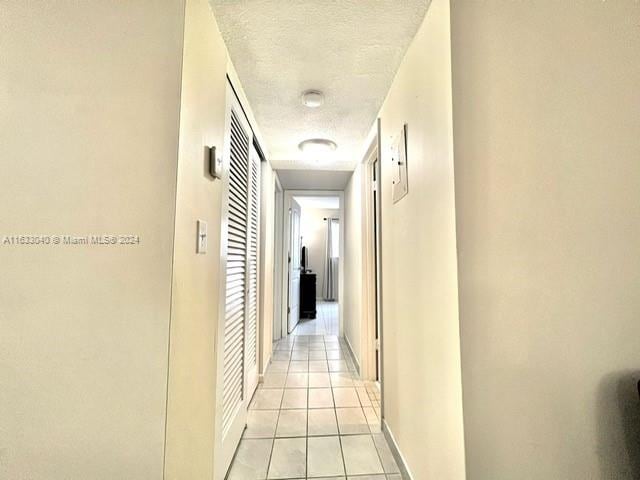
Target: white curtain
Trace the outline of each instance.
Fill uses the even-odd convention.
[[[338,298],[338,278],[339,238],[339,220],[336,218],[327,218],[326,249],[323,288],[323,299],[329,301],[336,301]]]

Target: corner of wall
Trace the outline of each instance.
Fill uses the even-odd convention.
[[[393,430],[394,442],[417,478],[446,478],[460,480],[466,477],[458,304],[452,128],[451,42],[449,0],[433,0],[419,29],[403,60],[381,109],[381,161],[382,173],[380,181],[382,228],[382,316],[384,416],[388,427]],[[409,179],[409,194],[395,204],[392,199],[392,172],[387,155],[404,124],[409,126],[407,142]]]
[[[344,192],[345,205],[344,212],[344,233],[345,241],[344,264],[344,279],[345,285],[343,302],[344,317],[343,324],[344,336],[347,341],[353,357],[358,366],[358,370],[361,371],[362,365],[362,327],[363,317],[362,294],[362,266],[363,262],[362,247],[362,187],[361,177],[362,163],[358,162],[348,182]]]
[[[213,475],[214,461],[213,456],[216,395],[216,371],[215,352],[219,311],[217,294],[220,282],[220,232],[222,205],[222,184],[208,175],[205,146],[222,146],[224,142],[226,102],[226,78],[224,74],[227,62],[226,50],[207,0],[186,0],[182,57],[182,74],[175,210],[171,303],[171,314],[167,392],[164,476],[167,480],[186,478],[209,480]],[[202,256],[195,252],[195,227],[198,220],[208,223],[208,252]]]

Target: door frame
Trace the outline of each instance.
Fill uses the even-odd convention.
[[[289,200],[289,207],[286,215],[288,226],[285,237],[285,242],[287,246],[286,251],[286,264],[287,292],[286,290],[287,305],[286,314],[287,322],[285,331],[289,334],[294,331],[300,321],[300,305],[299,296],[300,292],[301,272],[300,264],[296,268],[293,261],[295,257],[300,261],[301,257],[299,251],[296,257],[293,253],[292,244],[295,238],[293,225],[291,221],[294,217],[294,210],[297,210],[298,217],[297,220],[297,229],[299,248],[301,247],[301,222],[302,208],[292,197]],[[293,309],[291,307],[292,290],[294,290],[292,281],[294,270],[296,270],[298,285],[298,295],[297,310],[298,318],[290,332],[289,331]],[[293,208],[293,201],[296,205],[296,209]]]
[[[281,282],[282,294],[281,299],[282,303],[281,322],[283,332],[287,332],[287,315],[288,299],[287,295],[288,279],[288,266],[287,258],[289,247],[289,241],[291,234],[291,227],[288,214],[291,203],[291,199],[296,196],[301,197],[338,197],[340,205],[339,212],[339,220],[340,224],[339,237],[340,246],[339,265],[339,273],[338,277],[339,287],[338,291],[339,297],[338,301],[339,309],[339,335],[343,337],[344,281],[344,220],[345,216],[344,199],[344,191],[340,190],[284,190],[283,215],[283,232],[281,245],[282,259],[282,269]]]
[[[363,161],[362,190],[363,194],[362,203],[363,232],[362,239],[363,264],[362,273],[363,297],[363,312],[362,339],[363,362],[361,374],[364,379],[372,381],[376,380],[376,338],[375,334],[376,324],[379,320],[377,299],[379,295],[376,284],[378,273],[376,269],[376,248],[377,239],[373,237],[374,224],[377,220],[374,216],[373,192],[374,186],[372,178],[374,166],[379,154],[375,140],[368,149]]]
[[[274,172],[274,261],[273,284],[274,285],[273,324],[272,341],[277,341],[285,336],[281,319],[282,319],[283,298],[282,291],[282,260],[283,248],[282,248],[284,229],[283,215],[284,209],[284,191],[275,170]]]
[[[362,323],[362,342],[363,362],[361,375],[364,379],[374,381],[376,377],[375,365],[376,359],[376,349],[375,324],[378,323],[379,356],[379,377],[381,393],[381,417],[384,418],[384,342],[382,252],[382,198],[383,194],[382,173],[383,153],[381,147],[381,123],[379,118],[369,136],[367,149],[362,161],[363,172],[361,189],[362,197],[363,233],[362,237],[363,265],[362,279],[364,303]],[[373,187],[372,178],[374,165],[376,169],[376,200],[375,211],[371,194]],[[377,227],[377,236],[374,236],[374,219]],[[377,251],[377,263],[375,256]]]

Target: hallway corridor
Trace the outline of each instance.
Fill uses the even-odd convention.
[[[344,340],[335,335],[313,335],[299,334],[283,339],[274,346],[273,360],[251,403],[248,416],[248,423],[227,480],[304,479],[309,478],[375,480],[399,480],[401,476],[380,428],[380,395],[376,384],[359,380],[354,363]],[[326,310],[338,306],[334,304],[321,304],[319,319],[299,326],[321,330],[330,316]]]

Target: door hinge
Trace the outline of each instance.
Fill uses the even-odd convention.
[[[377,338],[374,342],[375,349],[378,351],[380,350],[380,340],[378,339]]]
[[[290,307],[287,307],[287,314],[290,314],[291,310]]]
[[[372,187],[373,191],[377,191],[378,189],[378,181],[376,180],[375,179],[372,183]]]

